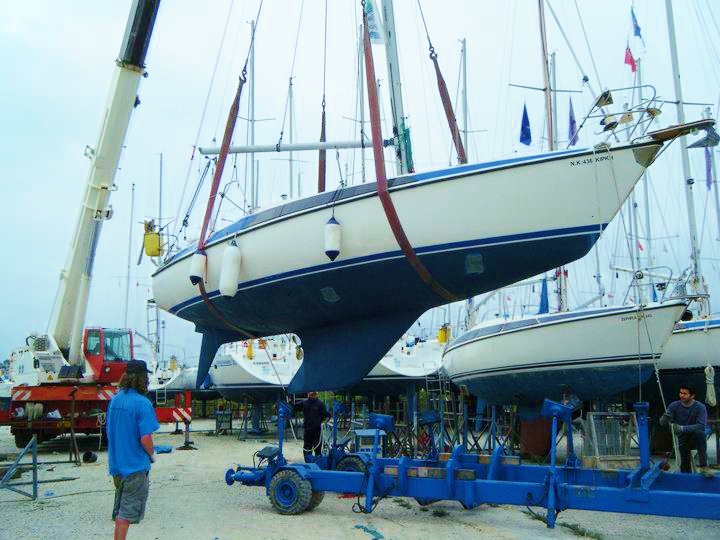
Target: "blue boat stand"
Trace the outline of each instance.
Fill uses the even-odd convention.
[[[720,478],[705,478],[698,474],[667,473],[661,470],[659,463],[651,465],[648,434],[647,403],[635,404],[639,437],[640,465],[636,469],[611,471],[581,468],[572,445],[572,408],[546,399],[540,414],[552,420],[552,443],[549,465],[526,465],[515,456],[504,456],[503,446],[496,447],[490,456],[466,453],[462,445],[457,445],[450,454],[439,454],[427,459],[387,458],[379,455],[381,435],[393,431],[392,416],[370,414],[370,429],[375,429],[373,451],[348,454],[342,446],[344,457],[351,456],[365,466],[351,470],[334,470],[328,462],[288,463],[282,453],[285,422],[292,416],[291,406],[281,402],[278,408],[278,447],[268,446],[256,453],[260,461],[255,467],[237,467],[226,472],[225,479],[228,486],[237,482],[251,486],[263,486],[277,512],[285,514],[297,514],[316,507],[325,491],[355,494],[364,498],[364,505],[357,504],[362,512],[370,513],[383,497],[414,497],[421,505],[442,500],[458,500],[467,510],[484,503],[544,507],[547,512],[547,527],[554,528],[559,511],[571,509],[710,519],[720,519]],[[568,454],[564,465],[557,464],[557,435],[560,421],[566,430]],[[339,449],[336,431],[333,438],[333,448]],[[331,457],[330,452],[326,460],[338,460],[339,453]]]

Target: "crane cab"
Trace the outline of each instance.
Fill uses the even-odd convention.
[[[92,371],[96,382],[103,383],[117,383],[125,372],[127,362],[132,359],[133,344],[132,333],[131,329],[109,329],[97,327],[89,327],[84,330],[83,347],[86,360]]]

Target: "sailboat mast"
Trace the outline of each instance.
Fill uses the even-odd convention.
[[[650,188],[648,173],[644,171],[641,181],[643,185],[643,201],[645,208],[645,243],[647,254],[647,267],[652,269],[655,265],[652,247],[652,239],[650,217],[650,196],[649,192]],[[643,103],[642,86],[642,59],[637,59],[637,81],[639,96],[639,103]],[[654,279],[652,273],[648,273],[648,277],[651,287],[654,288]],[[651,299],[653,297],[651,290]]]
[[[548,61],[546,33],[546,29],[544,11],[544,0],[538,0],[539,15],[541,44],[542,65],[544,84],[544,89],[547,130],[547,137],[550,152],[555,150],[554,137],[552,88],[551,90],[550,71]]]
[[[134,206],[135,184],[133,181],[131,189],[131,202],[130,209],[129,232],[127,263],[127,270],[126,279],[124,312],[123,325],[124,329],[128,327],[128,311],[129,297],[130,279],[131,263],[132,241],[132,227],[134,216]]]
[[[551,81],[550,64],[549,66],[547,51],[547,40],[544,10],[544,0],[538,0],[542,61],[541,65],[543,71],[546,120],[547,124],[547,137],[549,150],[552,151],[556,149],[554,124],[553,119],[556,113],[552,95],[553,87]],[[556,271],[558,298],[558,311],[567,311],[567,283],[565,266],[560,266]],[[555,79],[554,70],[555,65],[553,56],[552,68],[553,66],[552,82]]]
[[[393,128],[398,160],[397,166],[398,174],[405,174],[410,172],[409,156],[407,155],[405,125],[401,88],[399,64],[394,17],[393,0],[383,0],[383,17],[385,24],[385,39],[387,66],[390,83],[391,107],[393,118]]]
[[[249,101],[249,109],[250,145],[255,146],[255,76],[254,72],[255,58],[255,39],[251,41],[249,64],[250,78]],[[256,178],[255,161],[255,155],[252,151],[249,156],[250,160],[250,202],[253,208],[257,208]],[[255,21],[250,21],[251,29],[251,35],[255,36]]]
[[[685,182],[685,190],[691,248],[692,272],[691,284],[695,293],[706,295],[707,289],[702,276],[694,200],[693,183],[691,176],[686,136],[682,136],[680,140],[680,144],[683,175]],[[671,0],[665,0],[668,30],[675,94],[677,106],[677,116],[678,124],[683,124],[685,120],[681,80],[680,76],[672,4]],[[706,301],[699,302],[701,311],[700,315],[704,317],[708,315],[708,306]]]
[[[292,145],[293,141],[293,89],[292,76],[289,82],[289,96],[288,100],[289,114],[289,141]],[[293,185],[294,170],[293,165],[293,153],[291,150],[289,153],[289,199],[293,199],[294,192]]]
[[[468,150],[468,133],[469,129],[468,124],[468,114],[467,91],[467,55],[466,40],[464,37],[461,41],[462,81],[462,102],[463,124],[463,140],[464,148]]]
[[[363,29],[361,24],[358,45],[358,84],[360,128],[359,136],[359,140],[363,143],[361,149],[361,182],[366,183],[366,166],[365,162],[366,156],[366,148],[364,144],[365,138],[365,101],[364,92],[365,82],[364,65],[363,56],[364,52],[363,43]]]

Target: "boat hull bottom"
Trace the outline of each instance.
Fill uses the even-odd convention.
[[[539,371],[484,376],[480,378],[454,379],[454,383],[460,386],[466,386],[469,392],[491,404],[502,405],[516,404],[529,406],[541,404],[545,398],[560,400],[566,395],[573,394],[583,401],[585,396],[590,396],[594,399],[607,399],[616,397],[622,392],[637,387],[640,382],[648,381],[654,371],[653,364],[643,364],[638,367],[637,363],[632,365],[598,367],[594,366],[590,369],[550,369]]]

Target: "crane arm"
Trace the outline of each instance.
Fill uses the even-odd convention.
[[[141,77],[145,75],[144,63],[159,5],[161,0],[135,0],[131,10],[103,118],[95,148],[85,151],[91,163],[70,248],[65,266],[61,272],[57,299],[51,316],[49,329],[58,347],[71,364],[83,363],[82,349],[82,330],[84,325],[93,266],[97,245],[103,222],[112,217],[112,209],[109,205],[110,193],[115,189],[114,180],[133,110],[138,103],[137,94]]]

